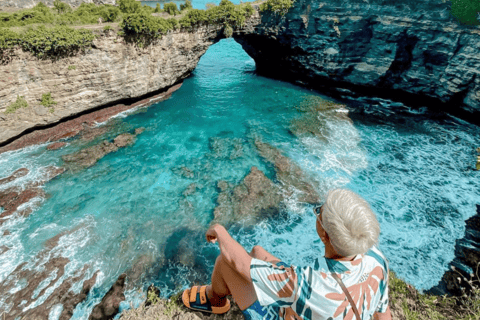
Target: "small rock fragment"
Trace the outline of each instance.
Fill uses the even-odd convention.
[[[144,132],[145,130],[145,128],[144,127],[140,127],[136,129],[135,130],[135,135],[138,135]]]
[[[0,179],[0,185],[8,183],[26,175],[29,173],[29,170],[25,168],[21,168],[17,170],[13,173],[13,174],[6,178]]]
[[[91,320],[102,320],[113,319],[119,310],[120,303],[125,300],[124,290],[125,284],[126,274],[121,274],[115,283],[103,298],[101,302],[94,307],[88,319]]]
[[[57,142],[53,143],[48,146],[47,145],[47,150],[56,150],[61,148],[65,146],[67,144],[64,142]]]

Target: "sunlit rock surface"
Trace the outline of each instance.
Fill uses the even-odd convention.
[[[116,36],[113,32],[103,35],[94,40],[94,46],[82,54],[54,61],[47,59],[41,61],[30,54],[16,48],[12,62],[0,66],[0,76],[2,80],[0,88],[0,145],[5,144],[29,130],[37,127],[56,123],[64,119],[92,109],[114,103],[137,98],[169,88],[189,76],[208,47],[220,38],[221,29],[216,26],[198,27],[190,32],[177,30],[169,33],[156,42],[144,48],[138,48],[135,44],[124,43],[124,38]],[[7,107],[16,100],[17,96],[24,96],[28,104],[28,108],[21,108],[10,114],[3,113]],[[57,103],[51,110],[40,105],[42,94],[49,93]]]

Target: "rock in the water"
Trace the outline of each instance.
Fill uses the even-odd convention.
[[[144,132],[145,130],[145,128],[144,127],[140,127],[136,129],[135,130],[135,135],[138,135]]]
[[[193,195],[196,191],[198,187],[197,186],[195,183],[191,183],[182,193],[182,195],[186,197],[187,196]]]
[[[476,274],[476,269],[480,270],[480,205],[477,205],[477,214],[465,221],[466,226],[465,235],[462,239],[457,239],[455,247],[455,258],[450,264],[451,270],[445,272],[445,273],[438,285],[430,289],[429,291],[434,294],[452,294],[457,296],[461,296],[465,293],[469,293],[472,288],[467,282],[471,280],[480,281],[480,274]],[[470,267],[473,271],[473,280],[471,274],[466,270],[465,266]]]
[[[217,199],[218,204],[214,210],[214,221],[219,223],[226,224],[232,223],[239,220],[245,220],[253,222],[266,217],[270,217],[278,213],[280,204],[282,200],[279,187],[266,177],[264,173],[259,170],[255,167],[252,167],[249,173],[239,185],[231,189],[227,182],[221,181],[218,182],[218,187],[222,190]]]
[[[28,174],[29,172],[29,170],[25,168],[21,168],[21,169],[16,170],[13,174],[8,177],[1,179],[0,180],[0,185],[8,183],[13,181]]]
[[[312,204],[316,204],[320,202],[320,197],[318,193],[312,185],[313,181],[292,161],[286,157],[282,155],[280,151],[272,146],[257,139],[255,139],[255,145],[260,155],[267,161],[273,164],[275,168],[278,180],[281,181],[285,189],[287,196],[292,194],[292,186],[298,193],[298,201]]]
[[[36,197],[45,197],[45,192],[41,188],[35,187],[28,188],[24,190],[15,187],[4,190],[0,190],[0,207],[3,207],[4,211],[0,214],[0,218],[6,217],[12,214],[17,210],[19,206],[27,202]],[[32,211],[27,207],[24,212],[19,214],[26,216]]]
[[[135,135],[129,134],[130,133],[126,133],[118,136],[114,139],[114,145],[119,148],[124,147],[125,147],[134,143],[135,139]]]
[[[0,246],[0,255],[1,255],[11,249],[4,245],[2,246]]]
[[[66,145],[66,142],[56,142],[54,143],[53,143],[48,146],[47,145],[47,150],[56,150],[62,148]]]
[[[103,298],[101,302],[94,307],[88,319],[91,320],[108,320],[112,319],[118,313],[119,309],[120,303],[125,300],[124,290],[125,284],[126,274],[121,274],[115,283]]]
[[[103,141],[102,143],[96,145],[89,148],[84,149],[72,154],[62,156],[62,158],[67,165],[71,168],[75,169],[75,168],[79,169],[86,168],[92,166],[99,160],[109,153],[117,151],[118,147],[112,143],[107,141]]]

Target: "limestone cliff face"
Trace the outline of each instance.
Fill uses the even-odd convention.
[[[143,49],[131,44],[126,43],[112,31],[96,39],[93,47],[85,53],[55,61],[38,59],[20,49],[16,49],[14,59],[6,65],[0,65],[0,145],[7,143],[25,132],[37,127],[55,123],[88,110],[131,98],[136,98],[165,89],[187,77],[196,66],[200,58],[212,43],[217,42],[222,32],[218,26],[198,27],[191,32],[177,30],[169,33],[155,43]],[[9,105],[16,100],[17,96],[24,96],[28,103],[28,107],[18,109],[13,113],[5,114],[4,112]],[[42,94],[49,93],[57,104],[50,109],[40,105]]]
[[[252,20],[246,28],[234,34],[235,38],[256,62],[258,71],[266,75],[306,84],[311,87],[322,90],[336,90],[342,94],[357,93],[416,102],[439,108],[447,108],[449,112],[459,112],[468,117],[472,114],[480,119],[480,27],[464,27],[451,17],[447,1],[439,0],[410,1],[379,0],[297,0],[284,18],[268,12]]]

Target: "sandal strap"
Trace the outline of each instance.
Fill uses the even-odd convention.
[[[193,286],[190,292],[190,296],[189,298],[191,299],[189,299],[191,303],[195,302],[196,301],[196,297],[198,289],[198,286]]]
[[[200,302],[203,304],[207,303],[206,288],[206,286],[202,286],[200,289]]]

